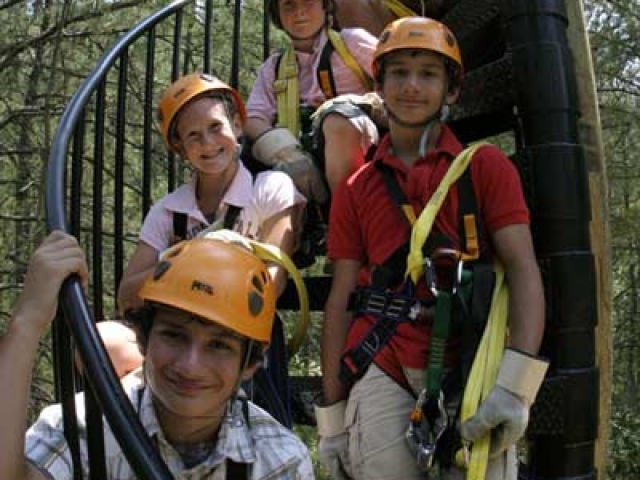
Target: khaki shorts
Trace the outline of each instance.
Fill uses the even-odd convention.
[[[345,419],[346,426],[349,433],[349,455],[354,480],[464,480],[467,471],[456,467],[438,472],[435,468],[427,474],[419,469],[406,442],[405,436],[409,421],[409,414],[415,403],[415,398],[373,363],[365,375],[353,386],[348,400]],[[486,478],[492,480],[517,480],[517,462],[514,446],[508,452],[490,461]],[[408,380],[414,389],[421,388],[424,371],[411,370],[406,372]]]

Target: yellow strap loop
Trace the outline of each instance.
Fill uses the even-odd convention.
[[[334,30],[330,29],[327,31],[329,40],[340,57],[347,67],[356,75],[366,91],[372,91],[374,87],[372,79],[363,69],[348,49],[339,33]]]
[[[411,16],[418,16],[418,14],[404,5],[400,0],[384,0],[385,6],[398,18],[406,17]]]
[[[404,277],[410,276],[415,285],[424,273],[424,259],[422,248],[430,232],[436,216],[445,198],[450,187],[465,171],[478,148],[488,143],[485,142],[479,142],[468,147],[464,150],[454,159],[437,189],[433,194],[417,220],[413,226],[412,231],[409,254],[407,258],[407,269]],[[463,252],[462,260],[468,260],[472,257],[467,255]]]
[[[289,256],[276,246],[249,239],[249,242],[257,256],[263,260],[270,261],[278,264],[287,270],[296,287],[300,305],[300,318],[296,325],[293,333],[287,343],[289,358],[295,355],[301,346],[306,336],[309,323],[309,306],[307,290],[301,275],[299,271]]]
[[[472,366],[464,394],[461,409],[461,421],[464,422],[475,414],[479,406],[488,396],[495,383],[506,342],[508,309],[508,290],[504,278],[504,269],[501,263],[494,261],[494,269],[496,280],[488,321]],[[486,436],[474,442],[468,459],[467,480],[485,480],[490,448],[491,435],[489,432]]]
[[[296,55],[292,44],[290,42],[282,55],[278,69],[276,81],[274,83],[274,88],[276,92],[278,117],[277,122],[277,126],[287,128],[298,139],[301,129],[299,111],[300,97],[298,79],[298,68]]]

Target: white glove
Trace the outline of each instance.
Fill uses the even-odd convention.
[[[327,470],[333,480],[351,480],[351,471],[348,454],[348,434],[344,432],[336,436],[328,437],[321,437],[318,446],[318,458],[321,463]]]
[[[256,139],[252,149],[253,156],[261,162],[289,175],[298,189],[307,199],[316,201],[318,203],[325,203],[328,199],[328,192],[326,184],[320,171],[315,165],[310,155],[303,150],[301,145],[289,130],[285,128],[274,128],[263,133]]]
[[[212,230],[210,227],[198,233],[197,237],[202,237],[213,240],[219,240],[228,243],[237,244],[251,251],[252,249],[251,243],[247,237],[235,231],[227,229],[220,229]]]
[[[245,248],[250,251],[254,251],[248,238],[237,232],[227,229],[221,228],[221,224],[216,223],[199,232],[196,236],[198,238],[202,238],[202,237],[214,240],[219,240],[228,243],[237,244]],[[183,242],[182,241],[177,244],[172,245],[159,253],[159,260],[164,260],[170,255],[176,245]]]
[[[528,424],[530,407],[544,378],[548,365],[547,361],[510,349],[506,349],[501,364],[496,384],[485,401],[480,406],[474,416],[466,421],[461,426],[461,434],[464,439],[471,441],[475,441],[492,431],[490,456],[496,456],[515,444],[523,435]]]
[[[341,401],[328,406],[322,406],[314,405],[314,409],[317,423],[317,430],[320,437],[318,448],[318,456],[321,463],[328,471],[333,480],[348,480],[352,478],[348,452],[348,434],[345,429],[344,422],[346,406],[346,401]]]

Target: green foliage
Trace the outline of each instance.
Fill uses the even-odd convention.
[[[640,100],[640,44],[637,40],[640,36],[640,3],[636,0],[615,0],[607,2],[587,2],[587,21],[595,66],[606,155],[609,191],[609,212],[610,218],[614,305],[613,324],[613,385],[611,432],[609,450],[609,479],[616,480],[639,478],[638,459],[640,452],[640,439],[637,420],[640,415],[640,398],[638,391],[640,357],[639,292],[640,194],[638,179],[640,174],[640,116],[639,112]]]
[[[44,234],[44,187],[49,150],[62,112],[76,90],[111,44],[134,24],[168,2],[135,0],[127,2],[5,2],[0,5],[0,20],[4,32],[0,37],[0,162],[0,247],[0,327],[6,321],[19,291],[30,253]],[[638,0],[612,0],[605,2],[587,0],[585,5],[595,67],[607,160],[614,285],[614,334],[613,408],[609,479],[616,480],[640,478],[637,459],[640,454],[639,420],[640,312],[640,182],[640,108],[640,5]],[[152,98],[145,99],[142,78],[146,48],[144,38],[130,48],[125,104],[124,135],[116,136],[118,67],[107,78],[103,108],[106,128],[102,163],[96,162],[94,127],[87,123],[81,177],[86,192],[81,201],[82,242],[92,262],[92,206],[100,200],[104,215],[100,220],[108,233],[114,231],[115,150],[122,147],[126,161],[123,174],[125,181],[125,258],[132,253],[147,204],[156,200],[190,174],[179,161],[168,156],[154,122],[149,155],[152,184],[150,199],[142,198],[144,146],[144,107],[154,104],[172,76],[172,24],[164,25],[155,32],[157,46]],[[242,10],[238,84],[246,98],[262,58],[262,0],[245,0]],[[211,38],[213,72],[227,80],[231,77],[234,2],[215,0],[213,12],[215,23]],[[201,5],[186,12],[183,28],[190,38],[182,44],[177,70],[182,73],[203,68],[203,53],[199,39],[203,36]],[[105,283],[99,297],[104,304],[100,315],[113,316],[116,279],[113,234],[103,237],[101,266]],[[309,335],[299,354],[291,362],[292,373],[302,375],[319,375],[319,314],[314,314]],[[46,338],[38,358],[31,409],[33,413],[53,397],[50,350]],[[314,429],[298,428],[300,435],[315,453],[317,439]],[[98,173],[101,177],[101,199],[97,200],[91,187]],[[273,48],[283,45],[283,33],[272,30],[271,39]],[[294,314],[287,314],[288,329],[296,320]],[[328,477],[318,466],[319,478]],[[97,108],[92,98],[91,109]]]

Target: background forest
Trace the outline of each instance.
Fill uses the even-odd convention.
[[[65,105],[110,44],[133,25],[166,2],[135,0],[58,1],[54,0],[0,0],[0,92],[0,260],[0,326],[4,326],[20,288],[30,253],[45,233],[44,202],[45,175],[52,139]],[[640,0],[584,0],[596,78],[607,166],[609,227],[611,231],[611,269],[613,281],[613,361],[611,429],[607,478],[617,480],[640,479],[640,394],[638,384],[640,364],[640,214],[640,136]],[[241,91],[246,97],[262,55],[260,31],[243,29],[240,80]],[[31,408],[35,411],[52,398],[53,387],[50,372],[50,348],[43,348]],[[213,43],[230,41],[232,1],[216,10],[222,21]],[[244,4],[246,22],[261,22],[261,1],[247,0]],[[159,79],[170,78],[170,65],[156,64]],[[215,72],[228,79],[228,59],[217,58],[223,71]],[[305,347],[314,350],[317,336],[313,336]],[[129,249],[137,233],[133,229],[128,235]],[[132,223],[139,225],[141,218],[138,211]],[[313,368],[318,366],[306,363],[299,368]],[[315,356],[302,354],[308,363]],[[154,148],[162,148],[155,138]],[[279,40],[274,33],[274,45]]]

